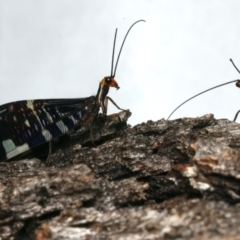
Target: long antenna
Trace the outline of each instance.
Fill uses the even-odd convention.
[[[142,22],[147,22],[144,20],[139,20],[137,21],[131,25],[131,26],[127,32],[124,39],[119,52],[115,66],[114,73],[113,75],[111,71],[111,77],[115,77],[118,63],[122,49],[126,39],[128,35],[128,34],[133,26],[139,22],[144,21]],[[115,39],[114,41],[114,49],[115,47]],[[112,60],[112,67],[113,65],[113,58]],[[116,37],[116,32],[115,35]],[[113,54],[114,56],[114,53]]]
[[[232,81],[231,81],[218,85],[204,91],[199,93],[188,99],[182,103],[176,108],[174,109],[168,117],[167,120],[169,120],[169,119],[178,108],[179,108],[187,102],[196,97],[204,93],[212,90],[219,87],[235,82],[237,82],[236,85],[240,80],[234,80]]]
[[[176,108],[174,109],[168,117],[167,120],[169,120],[169,119],[175,111],[187,102],[196,97],[204,93],[212,90],[219,87],[235,82],[236,82],[236,86],[240,88],[240,80],[238,79],[239,80],[235,80],[224,83],[211,88],[199,93],[200,94],[195,95],[192,97],[188,99],[182,103]],[[230,57],[230,61],[238,72],[239,73],[240,73],[239,69],[236,66],[231,58]],[[240,109],[236,114],[234,120],[235,121],[240,111]]]
[[[238,69],[231,58],[230,57],[230,61],[238,72],[239,73],[240,73],[239,69]]]
[[[111,68],[111,72],[110,76],[114,75],[113,74],[113,69],[114,59],[115,47],[117,32],[117,28],[115,31],[114,43],[113,46],[112,59]]]

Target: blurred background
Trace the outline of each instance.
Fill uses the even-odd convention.
[[[103,0],[99,1],[93,0],[40,0],[36,1],[24,0],[0,0],[0,104],[18,100],[46,98],[68,98],[85,97],[96,94],[99,82],[103,77],[110,74],[113,41],[115,29],[119,28],[116,48],[117,54],[124,37],[131,24],[140,19],[145,19],[146,23],[138,23],[131,31],[124,46],[117,70],[116,79],[121,87],[118,91],[111,89],[109,95],[122,108],[131,110],[133,114],[128,122],[133,125],[149,120],[156,120],[168,117],[172,110],[188,98],[206,89],[225,82],[240,78],[239,74],[228,60],[233,59],[236,65],[240,68],[240,23],[239,18],[240,2],[236,0],[214,0],[210,1],[204,0],[199,1],[183,0],[162,1],[158,0]],[[227,118],[232,120],[236,112],[240,107],[240,91],[233,83],[201,96],[186,104],[173,114],[172,119],[183,117],[196,117],[212,112],[216,118]],[[114,106],[109,106],[109,113],[118,112]]]

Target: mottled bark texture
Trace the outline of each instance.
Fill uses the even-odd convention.
[[[50,160],[38,159],[38,152],[32,154],[35,158],[10,161],[0,163],[0,239],[33,239],[42,240],[52,239],[56,240],[91,239],[207,239],[240,239],[240,124],[223,119],[215,120],[212,114],[197,118],[187,118],[168,121],[162,119],[156,122],[150,121],[132,127],[125,125],[130,113],[123,112],[118,116],[113,116],[105,121],[100,116],[93,130],[94,146],[89,136],[89,130],[85,128],[65,139],[54,144],[54,152]],[[43,146],[39,152],[47,152],[47,146]]]

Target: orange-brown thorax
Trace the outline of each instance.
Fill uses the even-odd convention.
[[[100,81],[98,91],[96,97],[96,99],[100,108],[102,109],[103,114],[106,114],[107,110],[107,100],[106,98],[110,87],[115,87],[117,89],[121,88],[118,85],[118,84],[114,78],[110,76],[106,76]]]

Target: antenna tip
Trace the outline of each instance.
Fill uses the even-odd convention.
[[[232,59],[230,58],[231,63],[232,61]]]

